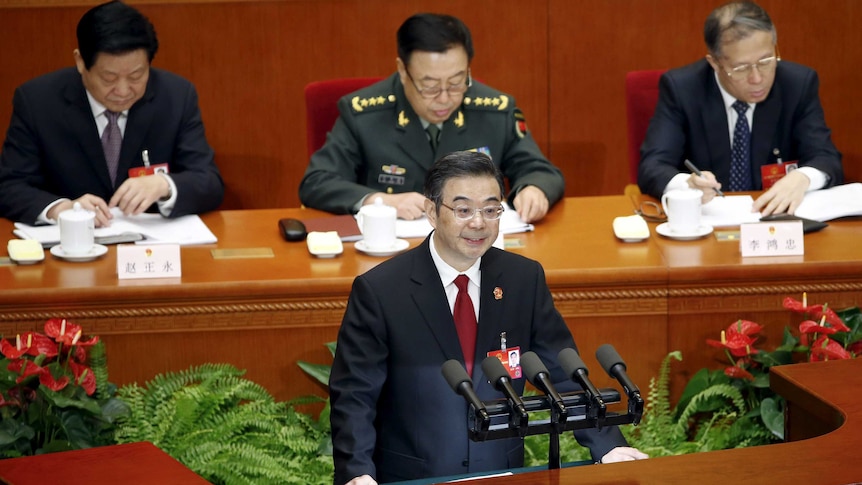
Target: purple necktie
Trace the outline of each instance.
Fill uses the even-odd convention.
[[[122,135],[118,123],[118,119],[121,113],[105,110],[105,114],[108,120],[108,123],[102,134],[101,140],[106,160],[112,186],[115,186],[122,140]]]
[[[751,135],[748,122],[745,113],[750,108],[748,104],[738,100],[731,106],[738,112],[738,118],[735,126],[732,147],[732,152],[730,178],[730,191],[735,192],[753,190],[752,184],[750,162],[750,141]]]
[[[473,364],[475,356],[475,350],[477,335],[477,322],[474,307],[467,288],[470,279],[465,275],[461,274],[453,281],[459,290],[456,297],[453,312],[457,332],[465,359],[465,364],[468,375],[472,375]]]

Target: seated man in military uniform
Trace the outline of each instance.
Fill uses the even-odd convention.
[[[540,220],[563,195],[564,183],[561,171],[546,159],[527,129],[525,119],[512,97],[475,81],[471,76],[470,65],[474,52],[470,32],[464,23],[450,15],[418,14],[406,19],[397,32],[398,50],[397,73],[384,80],[342,98],[338,104],[340,115],[322,148],[313,154],[299,189],[299,196],[305,206],[336,213],[352,213],[381,196],[385,204],[396,207],[399,218],[411,220],[423,216],[424,199],[422,189],[426,172],[439,157],[454,151],[477,150],[490,155],[508,180],[510,189],[507,200],[527,223]]]

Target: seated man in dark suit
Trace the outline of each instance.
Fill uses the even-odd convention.
[[[109,225],[111,216],[109,208],[117,207],[127,214],[139,214],[155,204],[162,216],[175,217],[217,209],[223,198],[224,186],[205,135],[194,85],[176,75],[149,66],[159,46],[152,23],[137,10],[120,2],[110,2],[95,7],[84,14],[77,27],[78,48],[74,50],[75,68],[67,68],[35,78],[16,89],[13,100],[13,113],[0,158],[0,216],[25,223],[55,223],[59,213],[79,202],[84,208],[95,212],[97,226]]]
[[[719,188],[728,191],[767,190],[754,202],[754,209],[765,215],[785,212],[794,213],[807,191],[843,183],[841,155],[832,143],[818,94],[819,81],[815,70],[780,59],[776,41],[776,30],[768,14],[753,2],[728,3],[714,10],[706,20],[704,33],[708,54],[704,60],[665,73],[660,80],[658,103],[641,149],[638,184],[643,192],[658,198],[668,189],[692,187],[703,189],[705,202],[711,199]],[[703,176],[692,175],[683,165],[687,159],[702,171]]]
[[[564,195],[563,173],[545,158],[527,129],[525,119],[512,97],[471,79],[470,64],[474,52],[469,29],[457,18],[445,15],[417,14],[407,19],[398,30],[397,72],[387,79],[344,97],[338,103],[340,115],[322,148],[313,154],[299,189],[300,200],[306,206],[335,213],[351,213],[380,196],[385,204],[396,207],[399,219],[416,219],[423,214],[424,197],[421,192],[425,174],[439,155],[458,150],[476,150],[488,153],[509,180],[508,201],[527,223],[543,218],[551,206]]]
[[[387,261],[355,279],[337,341],[337,348],[330,379],[331,422],[336,484],[361,485],[523,467],[524,443],[519,437],[478,442],[468,438],[468,408],[466,402],[450,388],[440,371],[444,362],[457,358],[472,374],[479,400],[503,399],[504,395],[490,385],[479,364],[492,352],[502,351],[535,352],[545,362],[558,389],[574,391],[574,385],[555,361],[560,350],[575,347],[568,327],[555,307],[540,263],[491,246],[498,233],[504,190],[502,174],[486,154],[462,151],[446,155],[430,168],[426,178],[424,212],[435,229],[420,246]],[[646,458],[645,454],[629,446],[616,426],[575,431],[579,443],[590,448],[594,460],[606,463]],[[522,393],[525,383],[522,377],[511,380],[516,392]]]

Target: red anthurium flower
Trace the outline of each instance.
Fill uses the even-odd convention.
[[[57,343],[61,343],[67,345],[72,345],[74,337],[82,330],[80,326],[68,320],[54,318],[47,321],[45,325],[45,334],[53,338]]]
[[[732,366],[725,368],[724,372],[728,377],[745,379],[750,381],[754,381],[754,376],[743,368],[736,366]]]
[[[754,322],[740,319],[736,322],[732,323],[727,330],[728,335],[739,334],[749,336],[760,332],[763,328],[762,326]]]
[[[96,387],[96,381],[92,369],[87,366],[74,362],[68,362],[73,371],[75,378],[75,382],[82,387],[86,391],[88,395],[92,395],[95,391]]]
[[[819,322],[825,314],[825,321],[839,331],[846,332],[850,331],[843,321],[829,306],[819,305],[811,311],[811,317]]]
[[[56,357],[58,354],[58,345],[50,338],[38,333],[32,333],[33,343],[30,349],[29,355],[38,356],[36,355],[44,354],[48,357]]]
[[[838,359],[849,359],[853,357],[837,342],[828,338],[825,334],[814,342],[811,347],[811,361],[822,361]]]
[[[63,376],[59,379],[55,379],[48,369],[44,369],[42,373],[39,376],[40,384],[45,386],[54,391],[57,392],[65,388],[69,384],[70,380],[67,376]]]
[[[797,313],[806,313],[809,311],[809,307],[807,305],[800,301],[790,297],[786,297],[783,301],[783,307]]]
[[[853,355],[858,356],[862,353],[862,341],[858,341],[848,346],[847,351],[852,353]]]
[[[88,340],[85,340],[82,338],[78,340],[75,344],[76,346],[83,347],[87,347],[92,346],[99,342],[99,336],[95,336]]]
[[[833,334],[838,332],[838,329],[828,326],[820,326],[819,323],[811,320],[807,320],[800,323],[799,328],[800,333],[805,334],[813,334],[817,333],[826,334]]]
[[[23,359],[11,361],[7,368],[7,369],[20,374],[16,381],[18,383],[33,375],[36,375],[41,373],[43,369],[32,361]]]
[[[14,344],[4,339],[0,341],[0,351],[6,358],[11,359],[17,359],[26,353],[29,348],[23,345],[19,348]]]
[[[752,347],[756,340],[756,339],[740,333],[730,333],[726,334],[723,332],[722,337],[722,341],[718,341],[711,339],[706,340],[707,344],[714,347],[727,349],[734,357],[741,357],[756,353],[759,351]]]

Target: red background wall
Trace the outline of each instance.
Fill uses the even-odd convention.
[[[629,70],[670,68],[690,62],[704,55],[702,24],[709,11],[723,1],[681,0],[600,0],[585,2],[562,0],[475,0],[468,2],[449,0],[286,0],[230,2],[192,1],[179,2],[153,1],[132,2],[154,22],[162,45],[153,65],[182,74],[197,85],[207,133],[228,187],[224,209],[299,206],[297,187],[307,162],[303,89],[308,82],[334,77],[386,76],[395,70],[395,30],[408,15],[424,10],[459,15],[471,28],[477,49],[472,72],[489,84],[514,95],[542,149],[566,174],[568,196],[620,193],[627,181],[624,75]],[[782,57],[815,67],[820,75],[822,101],[835,143],[843,155],[847,180],[862,181],[862,137],[852,136],[859,125],[862,99],[853,93],[862,84],[860,26],[862,22],[862,2],[851,0],[761,0],[777,26]],[[54,69],[73,65],[74,31],[78,19],[94,2],[55,0],[0,0],[0,133],[7,131],[13,89],[23,81]]]

